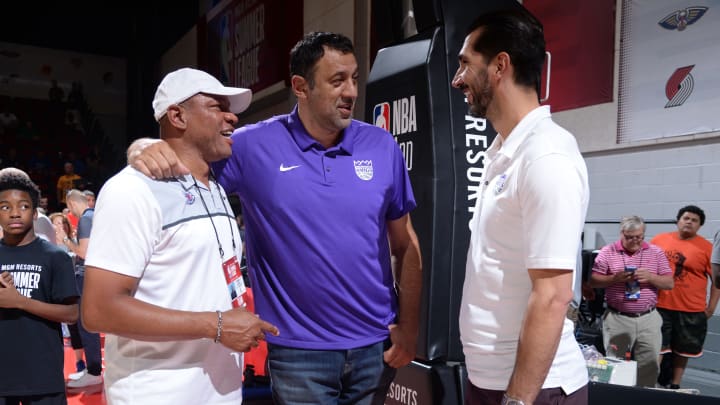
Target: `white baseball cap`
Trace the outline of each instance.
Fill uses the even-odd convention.
[[[180,103],[199,93],[214,95],[227,96],[230,103],[229,110],[233,113],[237,114],[248,108],[252,98],[252,93],[249,89],[225,86],[213,76],[203,71],[190,68],[182,68],[166,75],[157,88],[152,104],[156,121],[160,120],[166,113],[169,106]]]

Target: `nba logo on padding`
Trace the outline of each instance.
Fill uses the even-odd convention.
[[[373,115],[373,121],[375,126],[382,128],[390,133],[390,106],[388,102],[378,103],[374,108]]]

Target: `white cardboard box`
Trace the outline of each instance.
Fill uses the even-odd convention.
[[[626,361],[614,358],[603,358],[599,360],[589,361],[587,363],[590,380],[593,381],[620,385],[631,386],[636,385],[636,381],[637,365],[636,361]]]
[[[633,360],[628,361],[614,358],[606,358],[608,364],[612,364],[613,368],[609,382],[610,384],[614,384],[628,386],[635,386],[637,382],[637,362]]]

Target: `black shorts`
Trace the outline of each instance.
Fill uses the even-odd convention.
[[[703,352],[703,347],[707,331],[707,318],[704,312],[685,312],[658,308],[658,311],[661,315],[663,319],[662,329],[662,346],[661,353],[667,353],[671,352],[686,357],[700,357]]]

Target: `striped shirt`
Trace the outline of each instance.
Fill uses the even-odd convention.
[[[621,241],[617,241],[602,248],[596,258],[593,267],[593,272],[602,275],[612,275],[624,271],[626,266],[634,266],[639,269],[644,268],[656,274],[664,276],[671,275],[672,271],[664,251],[657,246],[643,242],[642,247],[636,252],[632,254],[626,251],[622,245]],[[605,296],[608,306],[622,312],[633,313],[641,313],[654,308],[657,302],[657,288],[649,283],[640,283],[640,297],[636,299],[625,299],[625,283],[615,283],[605,288]]]

